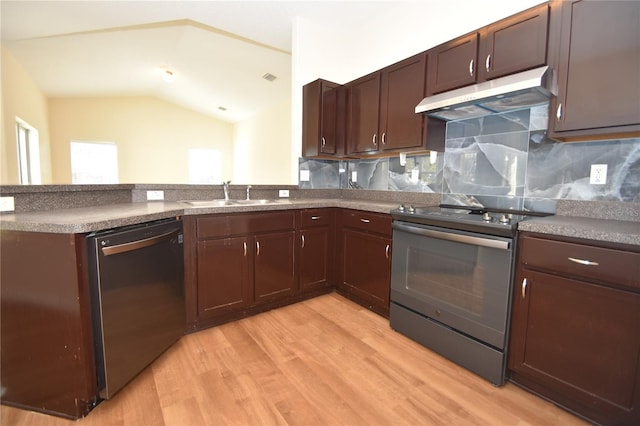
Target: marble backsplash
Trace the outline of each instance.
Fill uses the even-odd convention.
[[[572,143],[556,142],[546,137],[548,107],[544,105],[528,109],[447,123],[445,152],[428,155],[408,156],[402,165],[399,157],[342,161],[300,159],[300,174],[299,189],[346,189],[383,190],[441,194],[441,202],[449,204],[463,204],[478,203],[490,207],[549,212],[555,212],[557,200],[578,200],[640,202],[640,138]],[[589,180],[592,164],[607,164],[607,182],[603,185],[591,185]]]

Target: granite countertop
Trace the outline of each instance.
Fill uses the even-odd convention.
[[[265,204],[237,205],[230,205],[215,207],[196,207],[180,202],[140,202],[116,204],[94,207],[85,207],[0,215],[0,229],[19,231],[54,233],[86,233],[178,216],[229,213],[332,207],[347,208],[380,213],[388,213],[398,206],[398,202],[383,202],[355,199],[313,198],[303,199],[287,199]],[[634,221],[556,215],[520,222],[519,230],[539,233],[640,246],[640,222]]]
[[[640,246],[640,222],[632,221],[605,219],[570,216],[559,216],[557,215],[520,222],[518,226],[519,231],[524,231],[585,239],[599,241],[610,242]]]
[[[332,207],[348,208],[381,213],[389,213],[391,209],[396,208],[399,204],[360,200],[330,199],[292,199],[286,201],[280,200],[269,204],[231,205],[216,207],[195,207],[179,202],[145,202],[65,209],[9,214],[3,214],[0,218],[0,229],[5,230],[52,233],[86,233],[162,219],[176,216],[191,215],[296,209]]]

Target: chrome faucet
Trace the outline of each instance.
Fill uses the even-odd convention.
[[[223,184],[224,197],[225,201],[229,201],[229,185],[231,181],[229,180],[230,181],[225,181],[221,184]]]
[[[250,193],[251,185],[247,185],[246,194],[246,200],[250,200]]]

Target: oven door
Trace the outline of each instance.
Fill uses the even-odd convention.
[[[505,348],[505,339],[510,301],[510,288],[512,265],[512,239],[409,223],[394,220],[391,284],[391,301],[501,350]]]

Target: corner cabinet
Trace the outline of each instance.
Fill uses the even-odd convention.
[[[428,51],[429,60],[427,96],[447,91],[545,65],[547,61],[547,40],[549,21],[549,5],[543,4],[497,22],[489,26],[438,46]]]
[[[640,1],[618,1],[612,2],[576,0],[570,1],[557,1],[553,2],[554,26],[553,39],[549,42],[556,50],[552,66],[557,71],[558,95],[550,104],[549,134],[552,138],[565,141],[614,138],[619,137],[640,137]]]
[[[516,269],[508,366],[511,371],[511,380],[594,422],[605,425],[628,425],[640,423],[640,252],[635,248],[595,245],[588,241],[559,239],[537,234],[521,233],[519,240],[519,252]]]
[[[341,157],[345,156],[344,137],[345,116],[346,88],[326,80],[319,79],[303,86],[302,152],[302,156],[307,158],[324,157]]]
[[[371,154],[424,148],[424,128],[422,116],[415,113],[415,107],[424,97],[426,85],[426,73],[427,55],[423,52],[347,84],[348,91],[347,126],[347,152],[351,155]]]
[[[389,313],[389,303],[391,260],[391,215],[352,210],[342,210],[339,220],[338,231],[339,238],[338,257],[339,261],[337,289],[340,293],[375,312],[387,317]]]

